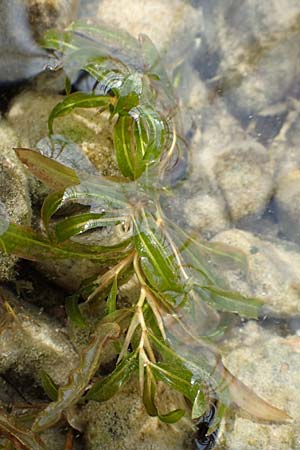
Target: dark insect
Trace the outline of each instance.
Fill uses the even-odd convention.
[[[198,420],[196,425],[197,429],[193,439],[194,445],[194,450],[209,450],[214,448],[218,434],[218,429],[214,430],[211,434],[207,435],[207,433],[214,419],[216,413],[217,407],[217,401],[214,401],[204,415]]]

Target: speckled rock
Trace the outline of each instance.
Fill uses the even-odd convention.
[[[4,120],[0,121],[0,200],[5,206],[11,221],[16,223],[29,225],[31,218],[31,207],[30,203],[28,182],[22,165],[17,158],[13,149],[17,144],[17,137],[14,131]],[[16,258],[9,255],[0,254],[0,280],[6,280],[13,276],[13,269]]]
[[[246,295],[259,297],[277,313],[299,314],[300,310],[300,277],[298,269],[300,262],[300,253],[298,248],[289,244],[285,241],[279,239],[273,242],[261,239],[248,232],[236,229],[232,229],[219,234],[214,237],[213,241],[230,245],[241,251],[245,256],[247,264],[246,271],[242,270],[226,270],[225,266],[222,274],[228,282],[232,289],[239,291]]]
[[[282,233],[289,239],[300,244],[300,170],[295,170],[279,178],[275,195],[275,203],[279,227]]]
[[[199,170],[197,182],[191,182],[187,181],[183,186],[178,189],[174,189],[172,197],[169,200],[169,204],[163,208],[169,216],[179,225],[188,230],[198,233],[204,238],[209,239],[217,233],[230,227],[230,221],[226,203],[218,187],[212,183],[199,167]]]
[[[220,54],[220,62],[219,73],[223,95],[231,99],[238,111],[244,110],[246,114],[255,113],[283,99],[286,94],[292,89],[299,74],[299,67],[297,63],[299,56],[299,47],[297,43],[299,39],[300,27],[299,18],[300,8],[298,0],[272,0],[266,3],[258,0],[231,0],[226,2],[219,1],[214,9],[209,28],[210,38],[214,34],[213,41]]]
[[[76,18],[78,9],[79,0],[26,0],[26,5],[28,13],[28,19],[36,37],[39,38],[43,37],[46,30],[51,28],[62,29],[68,25]]]
[[[41,369],[45,370],[58,384],[65,384],[70,371],[78,362],[78,356],[70,342],[65,335],[61,326],[53,320],[28,305],[21,305],[11,292],[1,289],[1,297],[7,300],[16,313],[16,318],[12,317],[10,313],[5,314],[2,310],[2,315],[6,322],[4,327],[2,323],[0,346],[1,347],[0,356],[0,372],[4,373],[10,369],[22,376],[29,375],[39,383]]]
[[[181,450],[186,447],[185,444],[192,432],[192,427],[188,420],[183,419],[174,426],[169,426],[160,422],[157,418],[152,418],[148,416],[143,405],[138,389],[138,384],[136,378],[127,385],[115,397],[103,403],[98,403],[91,401],[86,405],[80,413],[81,420],[85,423],[86,450],[138,450],[142,448],[145,450]],[[166,412],[178,407],[185,408],[184,400],[177,394],[171,393],[162,386],[158,396],[160,403]]]
[[[243,382],[254,389],[260,396],[275,406],[284,410],[291,416],[292,420],[290,424],[263,424],[240,417],[236,417],[234,423],[229,426],[224,432],[219,445],[215,449],[238,450],[255,450],[259,449],[270,450],[300,450],[300,401],[299,397],[300,381],[299,375],[300,363],[300,338],[296,336],[289,336],[285,338],[277,337],[265,331],[251,321],[236,335],[234,347],[225,358],[226,367]]]
[[[237,221],[245,217],[262,213],[273,192],[273,164],[265,147],[247,135],[237,122],[229,113],[221,102],[216,102],[202,111],[202,115],[198,125],[199,129],[194,136],[191,151],[191,177],[196,181],[202,169],[206,172],[212,183],[217,185],[221,191],[226,202],[231,219]]]

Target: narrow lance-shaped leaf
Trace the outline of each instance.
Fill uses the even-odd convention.
[[[132,117],[125,115],[121,115],[118,119],[114,127],[113,134],[114,143],[118,165],[123,175],[132,179],[138,178],[143,172],[145,167],[143,159],[143,155],[139,146],[137,148],[134,136],[135,121]]]
[[[156,383],[150,368],[148,364],[145,369],[144,381],[143,394],[143,402],[148,414],[151,416],[157,417],[159,414],[156,406],[155,403]]]
[[[153,107],[149,105],[142,105],[131,110],[131,115],[136,119],[135,135],[136,143],[140,145],[141,149],[141,153],[145,162],[150,163],[158,161],[164,149],[166,130],[166,125],[164,121]]]
[[[36,261],[41,261],[49,259],[66,259],[79,258],[95,260],[106,264],[117,260],[129,250],[128,245],[130,241],[124,241],[120,244],[111,247],[105,246],[98,246],[73,243],[61,244],[55,244],[28,228],[20,225],[10,224],[8,229],[0,238],[0,248],[4,253],[13,254],[26,259]]]
[[[143,218],[141,222],[135,221],[135,241],[137,250],[140,257],[141,266],[150,284],[159,291],[164,291],[168,290],[173,291],[177,291],[182,289],[181,282],[179,276],[178,266],[175,259],[173,251],[164,235],[163,230],[161,231],[157,225],[152,215],[148,214]]]
[[[53,380],[48,373],[43,370],[42,369],[41,375],[41,379],[42,385],[44,390],[48,396],[52,401],[56,401],[58,397],[58,391],[59,387]]]
[[[112,102],[112,98],[107,96],[91,94],[86,93],[82,92],[76,92],[65,97],[63,101],[57,104],[50,113],[48,121],[49,133],[53,135],[53,123],[56,118],[69,114],[76,108],[84,108],[107,107]]]
[[[67,298],[66,303],[66,312],[69,319],[77,326],[81,328],[85,328],[87,326],[87,322],[83,316],[80,310],[78,303],[78,295],[76,292],[75,294]]]
[[[50,221],[53,215],[58,211],[62,204],[63,200],[64,192],[64,188],[63,190],[52,192],[46,197],[43,203],[41,211],[41,218],[44,226],[50,238],[53,236],[49,227]]]
[[[114,396],[125,384],[128,380],[131,375],[137,368],[137,358],[136,353],[130,354],[121,361],[114,370],[114,371],[105,377],[94,383],[90,390],[88,392],[85,397],[86,399],[101,402],[105,401]]]
[[[114,323],[108,323],[106,324],[101,324],[96,330],[94,338],[88,347],[81,353],[80,364],[76,369],[72,371],[67,385],[63,386],[58,389],[58,397],[57,401],[50,403],[39,415],[35,421],[32,428],[36,432],[40,432],[54,425],[60,418],[63,412],[68,408],[77,403],[84,393],[91,379],[99,367],[104,346],[111,340],[114,340],[118,338],[120,333],[120,327]]]
[[[30,149],[16,148],[15,150],[18,157],[21,161],[30,171],[34,175],[46,185],[52,189],[57,190],[66,188],[68,186],[79,184],[79,178],[74,170],[58,162],[40,154],[39,152]]]
[[[231,312],[236,313],[243,317],[257,319],[263,305],[263,301],[257,298],[244,296],[238,292],[226,290],[213,286],[200,286],[200,290],[208,292],[208,295],[202,295],[203,300],[214,306],[217,310],[226,312]]]
[[[221,362],[217,368],[226,382],[231,398],[236,405],[254,418],[260,420],[268,421],[278,423],[290,422],[291,418],[285,411],[275,407],[257,395],[243,383],[230,373]]]
[[[173,366],[170,364],[160,362],[156,363],[151,363],[151,369],[156,379],[162,381],[172,388],[180,392],[192,401],[194,400],[194,393],[192,381],[192,373],[188,370],[184,368],[179,369],[178,366]]]
[[[62,242],[72,237],[83,233],[87,231],[92,229],[104,227],[115,226],[126,218],[120,217],[113,218],[107,217],[103,214],[84,213],[86,214],[82,214],[70,217],[55,224],[54,229],[55,237],[58,242]]]
[[[194,400],[192,408],[192,419],[195,419],[201,417],[205,413],[207,405],[207,401],[205,395],[204,390],[202,385],[200,385]]]
[[[148,414],[151,416],[158,417],[162,422],[169,423],[174,423],[178,421],[185,415],[185,411],[181,409],[172,410],[168,413],[164,414],[160,414],[155,403],[156,389],[156,382],[154,374],[152,371],[152,366],[147,365],[145,369],[144,385],[143,394],[143,402]]]
[[[117,276],[115,276],[109,293],[106,304],[106,313],[109,314],[110,314],[116,311],[117,303],[117,294],[118,284],[118,280]]]

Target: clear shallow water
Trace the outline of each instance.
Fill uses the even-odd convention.
[[[193,23],[187,34],[175,34],[166,40],[167,48],[164,55],[171,74],[176,78],[183,125],[183,133],[189,141],[189,165],[182,177],[186,179],[184,186],[178,185],[176,201],[169,206],[170,214],[186,227],[208,238],[232,244],[246,253],[249,263],[246,280],[229,273],[228,277],[234,287],[255,295],[266,297],[274,312],[260,321],[258,329],[246,323],[234,329],[227,348],[229,363],[255,387],[272,400],[273,391],[268,391],[262,380],[268,370],[276,372],[272,382],[283,395],[275,399],[280,406],[289,408],[294,413],[299,405],[298,400],[292,398],[296,386],[294,376],[295,368],[291,367],[285,378],[291,384],[288,388],[275,370],[292,360],[292,351],[284,361],[284,352],[272,355],[276,348],[284,348],[286,337],[299,335],[300,283],[298,265],[299,246],[300,210],[297,200],[300,189],[300,133],[299,118],[300,60],[299,56],[300,8],[299,2],[277,0],[262,4],[258,1],[220,1],[193,1],[199,23]],[[8,54],[11,47],[16,54],[26,52],[26,64],[18,57],[5,59],[5,67],[0,65],[3,83],[11,83],[32,75],[41,70],[41,62],[34,42],[26,31],[24,42],[29,42],[25,52],[22,39],[1,39]],[[268,450],[284,444],[258,424],[251,432],[255,435],[266,434],[266,440],[246,444],[245,449],[263,448]],[[143,32],[143,7],[139,7],[129,15],[134,16],[133,25],[122,20],[122,7],[111,19],[133,32]],[[237,422],[224,448],[238,449],[241,442],[245,442],[245,423]],[[81,2],[81,17],[90,17],[98,2]],[[248,349],[248,372],[255,368],[253,379],[243,372],[243,345]],[[265,368],[261,357],[256,364],[251,358],[259,346],[264,349],[268,363]],[[287,443],[282,448],[289,450],[300,448],[289,437],[295,430],[282,431]],[[183,11],[182,20],[190,20],[191,14]],[[280,405],[286,396],[286,405]],[[23,70],[15,69],[15,63]],[[151,18],[148,27],[151,33]],[[6,85],[2,92],[6,96]],[[127,8],[133,8],[131,1]]]

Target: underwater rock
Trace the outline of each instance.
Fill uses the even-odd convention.
[[[166,198],[166,202],[163,204],[163,208],[167,215],[181,227],[200,234],[204,238],[208,239],[212,238],[215,234],[230,227],[230,221],[226,204],[219,188],[210,181],[204,172],[199,167],[197,182],[188,180],[173,189],[172,196]]]
[[[289,239],[300,244],[300,170],[294,170],[279,178],[274,199],[277,217],[280,231]]]
[[[69,340],[66,336],[63,329],[55,320],[51,319],[36,309],[22,301],[22,303],[9,291],[1,289],[1,295],[2,299],[8,301],[10,305],[14,310],[16,318],[7,312],[7,319],[8,323],[6,326],[2,324],[0,346],[0,372],[4,373],[9,370],[11,370],[22,376],[29,375],[40,384],[40,372],[43,368],[58,384],[64,384],[69,373],[78,362],[78,356]]]
[[[41,39],[43,36],[46,30],[53,28],[62,29],[69,25],[77,16],[79,0],[26,0],[26,4],[29,22],[37,39]]]
[[[227,368],[242,381],[247,385],[254,388],[256,393],[274,405],[285,410],[293,418],[290,424],[263,424],[240,417],[236,417],[233,424],[229,423],[225,427],[220,444],[216,449],[237,450],[255,450],[259,449],[270,450],[298,450],[300,446],[300,399],[299,395],[300,383],[299,371],[300,367],[300,336],[290,336],[284,339],[263,330],[255,322],[251,322],[242,327],[235,338],[235,346],[224,359]]]
[[[3,83],[8,84],[22,81],[35,76],[43,71],[48,61],[48,54],[44,49],[40,48],[37,43],[43,36],[47,29],[52,27],[63,28],[76,17],[76,13],[78,0],[2,0],[0,6],[0,27],[1,31],[0,42],[0,51],[1,55],[0,66],[0,88]]]
[[[23,166],[17,158],[13,149],[17,144],[17,137],[13,129],[9,126],[5,120],[0,120],[0,201],[4,204],[11,221],[20,224],[29,225],[31,220],[31,209],[28,183]],[[13,256],[1,253],[0,258],[0,280],[3,281],[13,277],[13,268],[17,258]]]
[[[224,96],[232,102],[237,113],[242,110],[247,114],[257,113],[262,109],[282,100],[294,87],[300,72],[298,61],[299,57],[300,17],[300,6],[298,0],[272,0],[266,3],[259,0],[231,0],[224,2],[220,1],[213,10],[213,14],[206,20],[210,21],[207,32],[209,37],[213,38],[214,48],[218,50],[220,55],[220,64],[218,72],[219,88]]]
[[[299,314],[300,310],[300,275],[298,269],[300,265],[300,255],[299,248],[279,239],[273,242],[261,239],[249,232],[236,229],[232,229],[221,233],[214,237],[212,241],[222,243],[232,246],[241,251],[244,255],[246,260],[245,269],[235,270],[228,270],[224,267],[222,274],[223,278],[228,282],[230,288],[238,291],[245,295],[260,297],[272,311],[278,314]]]
[[[164,62],[169,62],[173,65],[179,59],[186,56],[191,50],[191,43],[201,30],[203,25],[202,11],[194,8],[186,2],[181,0],[101,0],[97,15],[98,19],[123,28],[136,37],[141,33],[148,35],[160,51],[164,50]]]
[[[82,422],[85,431],[86,445],[86,450],[137,450],[143,449],[146,450],[181,450],[186,447],[185,442],[192,433],[192,424],[187,420],[183,419],[173,426],[161,423],[158,418],[148,416],[143,405],[138,389],[138,383],[136,379],[132,379],[114,398],[102,403],[98,403],[91,401],[79,411],[79,416]],[[157,398],[161,406],[166,409],[166,412],[179,407],[185,408],[185,402],[179,394],[172,392],[164,386],[161,386]]]
[[[199,175],[199,167],[206,172],[212,183],[218,186],[226,202],[231,220],[236,221],[248,216],[261,214],[272,195],[273,189],[273,164],[265,147],[247,135],[237,122],[229,113],[220,101],[215,101],[213,104],[204,109],[198,125],[199,131],[195,133],[191,148],[190,166],[191,170],[191,178],[196,181]]]

